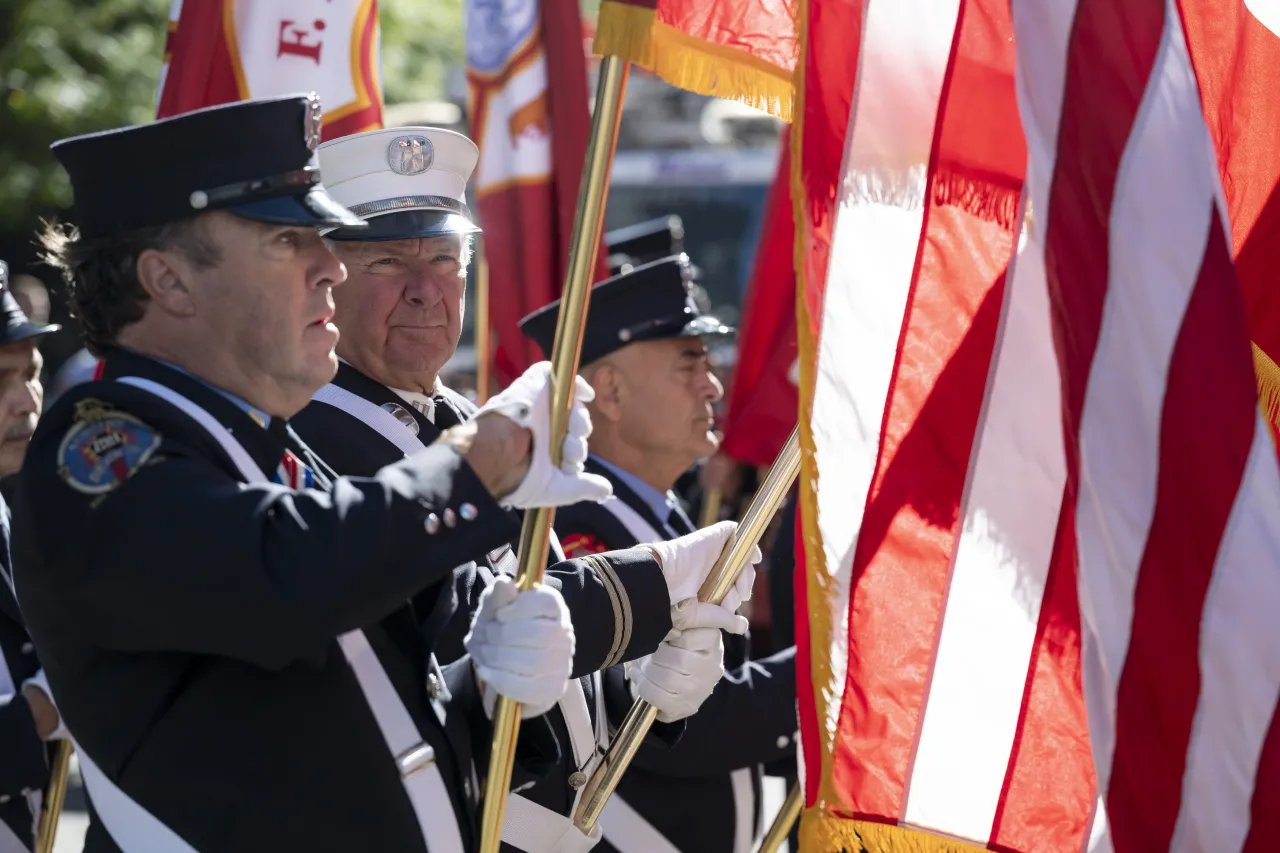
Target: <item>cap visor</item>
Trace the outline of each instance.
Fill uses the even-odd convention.
[[[359,217],[332,199],[321,185],[312,188],[304,195],[282,196],[229,207],[229,212],[246,219],[276,224],[318,227],[331,226],[362,228],[364,223]]]
[[[0,330],[0,346],[21,342],[52,333],[60,330],[62,325],[56,324],[37,325],[28,322]]]
[[[354,241],[375,242],[425,238],[449,235],[463,235],[479,233],[481,229],[463,215],[449,211],[417,209],[391,212],[374,216],[364,221],[369,227],[349,230],[340,228],[325,233],[326,238],[337,241]]]

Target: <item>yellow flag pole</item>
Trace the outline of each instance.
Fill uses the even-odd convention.
[[[70,739],[64,739],[57,742],[51,769],[51,778],[39,819],[37,831],[36,853],[53,853],[55,837],[67,790],[70,761],[72,753],[72,747]]]
[[[757,853],[777,853],[798,819],[802,809],[802,795],[800,786],[798,782],[792,785],[780,810],[763,838],[762,843]]]
[[[588,307],[591,281],[597,261],[609,180],[629,68],[628,61],[615,56],[605,56],[600,63],[592,121],[569,255],[569,270],[563,292],[551,360],[552,366],[551,453],[553,462],[558,465],[570,410]],[[506,799],[509,791],[520,718],[519,704],[499,695],[493,715],[493,739],[482,814],[480,853],[498,853]],[[516,579],[517,589],[526,590],[542,581],[554,511],[542,508],[525,513],[519,544],[519,565]]]
[[[711,488],[704,495],[699,522],[699,527],[706,527],[715,524],[718,520],[723,501],[723,492],[719,489]]]
[[[489,267],[487,260],[487,241],[482,246],[476,260],[474,285],[475,309],[474,343],[476,355],[477,404],[483,405],[490,397],[492,370],[492,350],[490,316]]]
[[[786,497],[799,472],[801,458],[796,428],[780,452],[764,482],[756,493],[741,522],[699,591],[698,600],[719,603],[724,599],[747,564],[748,558]],[[627,714],[606,755],[585,786],[575,818],[575,825],[586,834],[591,834],[604,808],[657,716],[657,708],[639,699]]]

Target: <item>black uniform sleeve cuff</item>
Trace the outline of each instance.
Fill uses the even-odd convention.
[[[648,549],[633,548],[625,550],[585,556],[560,563],[548,572],[547,581],[560,591],[570,612],[576,635],[573,677],[578,677],[652,653],[670,631],[670,595],[658,561]]]

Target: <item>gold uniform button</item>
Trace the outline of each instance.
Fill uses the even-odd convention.
[[[571,787],[575,789],[580,789],[587,783],[587,777],[585,773],[581,771],[576,771],[571,773],[568,779],[568,782]]]

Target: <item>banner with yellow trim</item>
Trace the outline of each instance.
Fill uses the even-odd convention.
[[[794,0],[602,0],[593,48],[596,56],[616,55],[658,75],[670,84],[694,92],[742,102],[789,121],[792,114],[793,95],[792,76],[798,53],[795,26]]]

